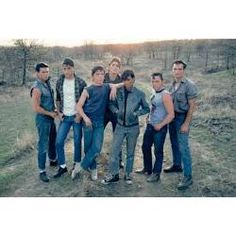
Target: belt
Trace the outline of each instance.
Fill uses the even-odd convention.
[[[175,115],[186,115],[188,113],[186,112],[175,112]]]
[[[118,122],[119,125],[125,127],[131,127],[139,125],[139,123],[137,123],[130,125],[125,125],[121,124]]]

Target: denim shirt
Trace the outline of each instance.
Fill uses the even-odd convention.
[[[34,88],[35,88],[39,89],[41,93],[40,102],[40,107],[41,107],[45,110],[51,112],[55,110],[54,97],[54,93],[52,88],[51,87],[49,80],[46,82],[45,83],[38,79],[34,82],[34,83],[31,89],[31,95],[32,97],[32,92]],[[46,115],[38,113],[36,113],[36,118],[49,119],[51,120],[52,118]]]
[[[134,86],[128,94],[126,105],[126,110],[125,107],[125,92],[124,88],[119,89],[117,92],[117,97],[115,101],[111,101],[109,105],[110,110],[117,115],[117,120],[120,125],[121,125],[128,126],[138,125],[139,121],[138,117],[142,115],[146,114],[150,112],[150,109],[145,96],[144,92],[143,92],[135,87]],[[124,125],[124,121],[125,121],[125,125]],[[125,118],[124,116],[125,113]]]
[[[60,102],[60,106],[59,108],[61,113],[63,111],[64,103],[63,105],[64,101],[63,84],[64,84],[65,76],[63,75],[62,74],[58,80],[57,79],[56,88],[56,101],[58,101]],[[76,76],[75,77],[75,99],[76,103],[77,103],[83,91],[83,89],[87,86],[86,82],[82,79]]]
[[[179,87],[175,91],[175,83],[174,81],[169,90],[169,91],[171,94],[173,100],[174,108],[175,112],[180,113],[187,113],[189,109],[188,99],[189,100],[197,97],[198,93],[196,85],[190,80],[185,78],[181,80]]]

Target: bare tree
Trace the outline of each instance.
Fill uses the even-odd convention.
[[[81,48],[82,53],[85,59],[91,60],[96,59],[102,59],[104,56],[104,50],[103,45],[97,45],[95,44],[91,41],[85,41],[83,46]]]
[[[204,64],[205,68],[205,71],[207,71],[208,64],[209,58],[209,46],[207,43],[205,46],[205,66]]]
[[[135,58],[137,48],[132,44],[127,44],[129,45],[124,45],[123,48],[121,56],[121,58],[124,64],[128,66],[132,66],[134,62],[134,56]]]
[[[235,74],[236,58],[236,40],[228,40],[230,41],[226,41],[224,45],[224,54],[225,64],[225,68],[228,70],[232,69],[232,73]]]
[[[148,55],[149,59],[153,59],[157,58],[157,52],[158,54],[157,46],[157,42],[146,42],[144,45],[144,49]]]
[[[18,39],[14,40],[14,43],[16,51],[16,61],[19,66],[19,70],[20,68],[22,71],[22,83],[20,84],[25,85],[26,83],[26,81],[27,69],[38,61],[41,60],[42,60],[43,56],[45,53],[43,46],[37,43],[36,40],[26,39]]]

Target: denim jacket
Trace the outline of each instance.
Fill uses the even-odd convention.
[[[110,110],[117,115],[117,120],[118,124],[125,126],[129,126],[138,125],[139,121],[138,117],[142,115],[146,114],[150,112],[150,109],[145,96],[144,92],[141,91],[135,87],[133,87],[129,93],[127,98],[126,111],[126,115],[125,112],[125,93],[124,88],[119,89],[117,92],[117,97],[115,101],[111,101],[109,105]]]
[[[57,79],[56,88],[56,101],[59,101],[60,103],[60,112],[64,111],[63,110],[64,102],[63,85],[64,84],[65,76],[63,75],[62,74],[58,80]],[[87,86],[86,82],[82,79],[76,76],[75,77],[75,100],[77,103],[82,93],[83,89]]]

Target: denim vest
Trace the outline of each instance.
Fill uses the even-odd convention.
[[[158,93],[155,93],[151,98],[151,108],[150,117],[149,115],[150,120],[149,123],[154,126],[155,125],[161,123],[167,115],[167,112],[164,105],[163,100],[163,95],[169,92],[165,90],[162,91]]]
[[[31,89],[31,95],[34,88],[35,88],[39,89],[41,93],[40,102],[40,107],[41,107],[47,111],[51,112],[55,110],[54,97],[54,93],[52,89],[49,81],[45,82],[45,83],[37,79],[34,83]],[[36,113],[36,119],[43,119],[52,120],[54,119],[46,115],[38,113]]]

